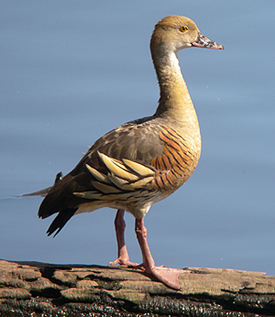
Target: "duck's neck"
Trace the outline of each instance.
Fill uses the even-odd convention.
[[[160,94],[159,105],[156,111],[155,115],[166,119],[173,124],[173,126],[189,139],[195,140],[196,146],[200,147],[200,131],[196,113],[185,82],[183,78],[176,53],[172,51],[164,52],[157,52],[152,49],[152,56],[157,75],[160,88]]]
[[[157,111],[158,115],[164,115],[168,112],[170,116],[177,116],[181,113],[183,114],[186,107],[188,108],[193,106],[189,93],[181,72],[178,59],[175,53],[171,52],[170,54],[162,57],[153,56],[153,60],[157,75],[160,88],[160,94],[159,105]]]

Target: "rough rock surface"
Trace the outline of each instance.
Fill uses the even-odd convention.
[[[33,262],[16,262],[0,261],[0,316],[44,316],[182,316],[275,316],[275,276],[267,276],[263,273],[259,273],[225,269],[215,269],[189,268],[190,273],[180,275],[181,291],[175,291],[156,281],[151,280],[145,272],[122,267],[109,267],[74,265],[56,265]]]

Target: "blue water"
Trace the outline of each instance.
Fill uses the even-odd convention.
[[[101,135],[126,121],[152,114],[157,106],[158,87],[149,52],[149,40],[155,23],[165,15],[175,14],[188,16],[196,22],[202,33],[225,46],[225,51],[190,49],[178,53],[182,69],[199,117],[203,141],[203,151],[198,167],[188,182],[172,196],[153,206],[145,219],[150,247],[156,263],[174,267],[221,267],[265,272],[275,276],[275,229],[274,194],[275,166],[274,45],[274,18],[275,2],[254,0],[234,2],[214,0],[210,3],[205,1],[153,1],[2,1],[0,15],[1,68],[0,163],[0,258],[10,260],[28,260],[58,263],[91,263],[105,265],[116,257],[116,244],[113,226],[115,210],[105,209],[73,217],[55,239],[46,237],[45,232],[52,219],[41,220],[36,217],[41,197],[17,198],[22,194],[51,186],[57,172],[67,173],[74,167],[88,147]],[[134,218],[127,213],[126,238],[131,260],[140,263],[141,257],[134,231]]]

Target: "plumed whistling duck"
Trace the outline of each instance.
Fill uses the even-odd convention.
[[[102,136],[91,146],[86,154],[72,171],[55,183],[41,204],[38,215],[43,219],[57,213],[47,232],[49,236],[53,233],[57,234],[71,217],[80,213],[90,212],[103,207],[108,207],[116,209],[115,227],[118,247],[118,258],[109,264],[126,265],[144,270],[157,280],[174,289],[180,289],[178,277],[184,270],[155,266],[147,241],[147,231],[144,225],[144,218],[152,204],[162,200],[170,195],[186,182],[197,166],[201,151],[201,139],[199,126],[196,113],[181,72],[177,55],[179,50],[192,47],[198,47],[223,50],[223,46],[210,40],[201,33],[194,22],[187,17],[177,16],[167,16],[159,21],[156,25],[151,38],[150,49],[160,88],[160,97],[158,106],[154,115],[126,123]],[[124,216],[125,209],[135,217],[135,230],[144,261],[140,265],[130,262],[124,239],[124,231],[125,227]]]

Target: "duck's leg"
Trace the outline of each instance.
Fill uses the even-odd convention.
[[[129,257],[125,242],[124,234],[126,225],[124,219],[124,215],[125,211],[123,209],[119,209],[117,212],[114,223],[115,227],[117,241],[118,249],[118,258],[114,261],[110,262],[109,265],[114,265],[118,264],[121,265],[134,266],[138,265],[137,263],[133,263],[129,261]]]
[[[136,219],[135,229],[137,237],[141,250],[143,257],[143,266],[146,272],[152,275],[157,279],[169,287],[178,290],[180,289],[178,278],[179,274],[184,273],[189,273],[189,271],[171,268],[161,267],[156,267],[148,245],[147,240],[147,230],[144,224],[144,219]]]

